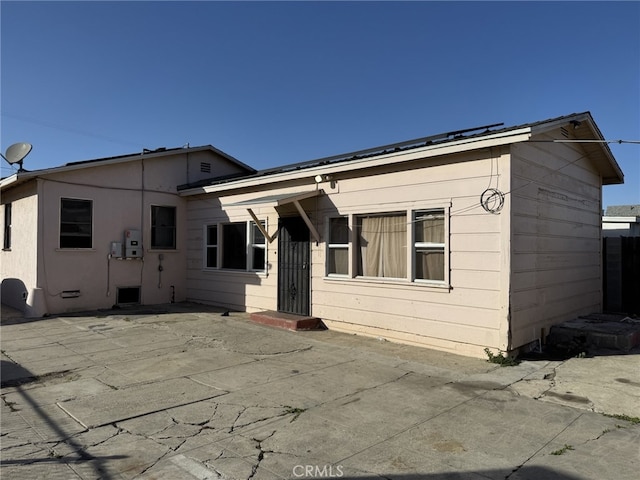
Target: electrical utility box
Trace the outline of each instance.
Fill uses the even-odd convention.
[[[123,252],[123,246],[122,242],[120,242],[112,241],[110,245],[110,254],[111,258],[122,258]]]
[[[125,240],[125,258],[141,258],[143,255],[142,251],[141,234],[140,230],[125,230],[124,234]]]

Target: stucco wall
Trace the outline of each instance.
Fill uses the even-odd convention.
[[[44,173],[28,183],[28,191],[22,186],[3,190],[3,203],[14,200],[13,210],[12,249],[2,253],[3,301],[15,303],[14,296],[21,301],[23,290],[29,295],[26,305],[40,299],[32,314],[41,315],[110,307],[117,303],[117,288],[140,287],[140,304],[154,304],[185,300],[186,244],[186,201],[177,194],[177,185],[241,171],[241,167],[218,154],[206,149],[189,152],[185,149],[170,155],[151,153],[139,160],[115,159],[104,162],[86,162]],[[92,248],[74,249],[60,248],[60,207],[62,198],[92,200]],[[151,210],[152,206],[176,206],[176,249],[151,249]],[[141,259],[124,259],[110,255],[111,241],[124,242],[124,232],[128,229],[141,230],[144,255]],[[25,284],[20,290],[12,277]],[[69,291],[79,292],[70,296]]]
[[[38,289],[36,268],[37,226],[38,217],[37,208],[36,183],[32,182],[14,189],[2,195],[2,206],[0,210],[1,222],[4,227],[5,204],[11,203],[12,207],[11,246],[10,250],[3,250],[0,254],[0,262],[2,282],[1,297],[2,302],[23,311],[31,317],[33,308],[38,308],[42,298]]]
[[[513,188],[511,193],[512,209],[512,283],[511,303],[512,349],[536,341],[549,332],[550,326],[578,315],[600,311],[602,291],[601,272],[601,178],[577,144],[539,142],[518,144],[512,147]],[[536,140],[552,140],[551,135]]]
[[[321,235],[321,242],[317,245],[312,240],[312,314],[322,318],[331,328],[345,330],[474,355],[483,356],[483,347],[506,348],[508,265],[508,235],[509,215],[491,215],[479,206],[479,196],[491,182],[508,191],[508,157],[496,149],[412,163],[410,169],[395,172],[383,167],[365,173],[351,174],[345,173],[335,176],[334,189],[329,181],[321,185],[327,194],[317,200],[306,200],[305,207]],[[330,216],[405,211],[445,206],[449,207],[450,288],[413,282],[376,279],[326,277],[325,272],[326,244],[326,218]],[[188,201],[188,235],[189,239],[187,282],[188,298],[250,311],[277,308],[277,241],[267,247],[270,268],[266,274],[202,270],[203,226],[208,222],[243,221],[251,219],[245,207],[225,208],[226,204],[275,193],[280,194],[288,190],[282,189],[217,198],[204,195]],[[256,205],[254,211],[260,219],[267,219],[270,233],[276,231],[278,218],[274,207]],[[312,175],[303,184],[295,186],[294,190],[315,188]],[[508,212],[508,201],[504,211]]]
[[[45,290],[50,313],[56,313],[110,307],[116,304],[117,287],[141,287],[141,304],[169,303],[173,299],[179,301],[184,299],[185,225],[185,202],[168,188],[149,180],[145,166],[145,192],[141,191],[143,175],[141,163],[136,162],[120,165],[100,167],[59,175],[52,175],[41,181],[42,215],[47,221],[41,221],[41,260],[38,266],[39,282]],[[59,247],[61,198],[73,198],[93,201],[93,244],[91,249],[65,249]],[[175,206],[177,210],[176,250],[151,250],[151,205]],[[141,230],[144,255],[142,259],[125,259],[109,258],[111,241],[123,242],[126,229]],[[79,297],[66,298],[65,291],[80,291]],[[162,264],[163,272],[157,271]],[[158,255],[164,255],[161,262]]]

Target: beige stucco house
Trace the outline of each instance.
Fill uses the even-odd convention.
[[[184,298],[250,312],[268,310],[319,317],[330,328],[482,357],[486,348],[510,352],[541,342],[553,324],[583,314],[600,311],[602,304],[601,229],[602,185],[623,183],[623,175],[605,141],[602,136],[589,112],[508,128],[493,126],[445,134],[254,173],[231,179],[222,178],[180,185],[179,196],[186,200]]]
[[[141,153],[68,164],[61,167],[35,171],[21,171],[0,181],[1,214],[4,227],[3,249],[0,254],[2,281],[2,302],[24,311],[28,317],[130,304],[156,304],[184,300],[186,296],[186,199],[177,193],[176,185],[212,177],[253,173],[253,169],[211,146],[146,150]]]

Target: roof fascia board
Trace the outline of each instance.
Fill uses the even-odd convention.
[[[19,174],[15,173],[10,176],[2,179],[0,181],[0,188],[4,188],[8,186],[12,185],[18,181],[18,175]]]
[[[620,223],[640,223],[640,216],[628,216],[624,217],[610,216],[603,216],[602,218],[603,222]]]
[[[397,164],[419,159],[428,158],[513,143],[528,141],[531,136],[531,127],[524,127],[519,129],[478,137],[460,139],[449,142],[422,147],[405,151],[387,153],[377,156],[297,170],[273,174],[265,177],[260,176],[241,179],[221,184],[194,188],[181,191],[178,195],[185,196],[221,192],[303,178],[325,173],[333,174],[387,165]]]

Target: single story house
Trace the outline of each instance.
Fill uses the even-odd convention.
[[[0,181],[1,204],[0,213],[4,227],[3,248],[0,257],[2,302],[21,310],[30,318],[49,314],[111,307],[115,305],[167,303],[186,299],[186,199],[177,193],[176,185],[217,176],[247,175],[256,171],[211,146],[170,149],[145,150],[139,153],[95,160],[70,163],[60,167],[34,171],[20,171]]]
[[[189,300],[250,312],[273,311],[321,318],[329,328],[481,357],[485,348],[511,353],[541,343],[553,324],[602,309],[602,186],[623,183],[622,172],[589,111],[508,128],[496,125],[442,134],[239,176],[187,183],[178,187],[179,196],[186,200],[186,252],[184,296]]]

